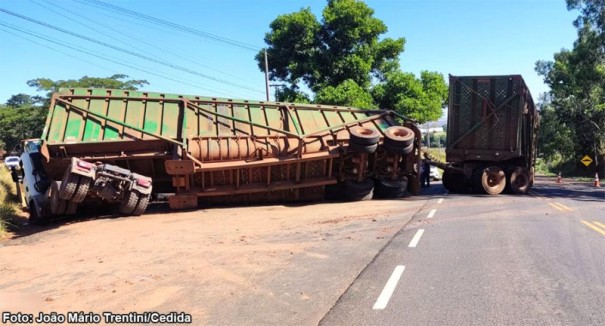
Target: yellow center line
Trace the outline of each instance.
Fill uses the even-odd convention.
[[[601,223],[597,221],[592,222],[605,230],[605,224]]]
[[[553,202],[555,203],[547,203],[551,206],[559,210],[564,211],[571,211],[573,210],[569,207],[559,203]]]
[[[589,222],[582,220],[581,221],[581,222],[592,229],[605,236],[605,230],[603,230]],[[594,222],[600,224],[602,223]]]

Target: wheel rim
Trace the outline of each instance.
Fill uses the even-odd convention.
[[[488,194],[495,195],[499,194],[503,191],[506,184],[506,177],[504,171],[500,168],[496,166],[492,166],[482,171],[481,182],[483,188]]]

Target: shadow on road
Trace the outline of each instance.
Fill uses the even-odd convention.
[[[605,201],[605,188],[599,187],[594,187],[592,182],[578,182],[571,180],[565,179],[560,183],[556,183],[556,177],[538,177],[534,186],[534,190],[540,195],[548,198],[563,197],[573,200],[584,201]]]

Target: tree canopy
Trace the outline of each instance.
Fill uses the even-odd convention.
[[[328,0],[320,22],[308,7],[295,12],[278,16],[269,26],[271,30],[265,36],[269,61],[269,79],[285,85],[275,93],[278,101],[312,101],[316,103],[372,108],[392,109],[421,122],[438,119],[447,96],[447,87],[443,77],[440,73],[424,71],[419,79],[410,73],[400,71],[399,56],[404,50],[405,38],[381,38],[388,30],[386,25],[379,19],[374,16],[374,11],[361,0]],[[264,71],[264,50],[255,55],[260,69]],[[308,89],[312,94],[308,94],[301,89]]]
[[[600,0],[567,0],[568,10],[580,9],[580,16],[573,22],[578,32],[578,37],[571,50],[565,49],[555,53],[553,61],[537,61],[535,70],[543,77],[545,82],[551,89],[548,97],[543,101],[542,120],[542,128],[546,130],[542,138],[543,146],[551,155],[554,150],[565,159],[577,158],[603,150],[605,143],[605,32],[604,28],[605,2]],[[552,132],[551,128],[558,128],[559,132],[565,134],[567,142],[553,134],[553,137],[546,137],[545,133]],[[575,145],[570,150],[568,141]]]
[[[37,91],[47,91],[49,98],[51,93],[56,92],[61,88],[73,88],[77,87],[86,88],[104,88],[113,89],[136,90],[140,87],[150,84],[145,80],[123,80],[129,77],[128,75],[120,74],[115,74],[109,77],[94,77],[84,76],[77,80],[72,79],[66,80],[56,80],[56,81],[46,78],[39,78],[27,81],[27,85],[31,87],[35,87]]]

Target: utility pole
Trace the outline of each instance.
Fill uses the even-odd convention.
[[[266,91],[266,100],[269,101],[270,99],[269,77],[268,70],[268,59],[267,50],[265,47],[264,52],[265,69],[265,73]]]

